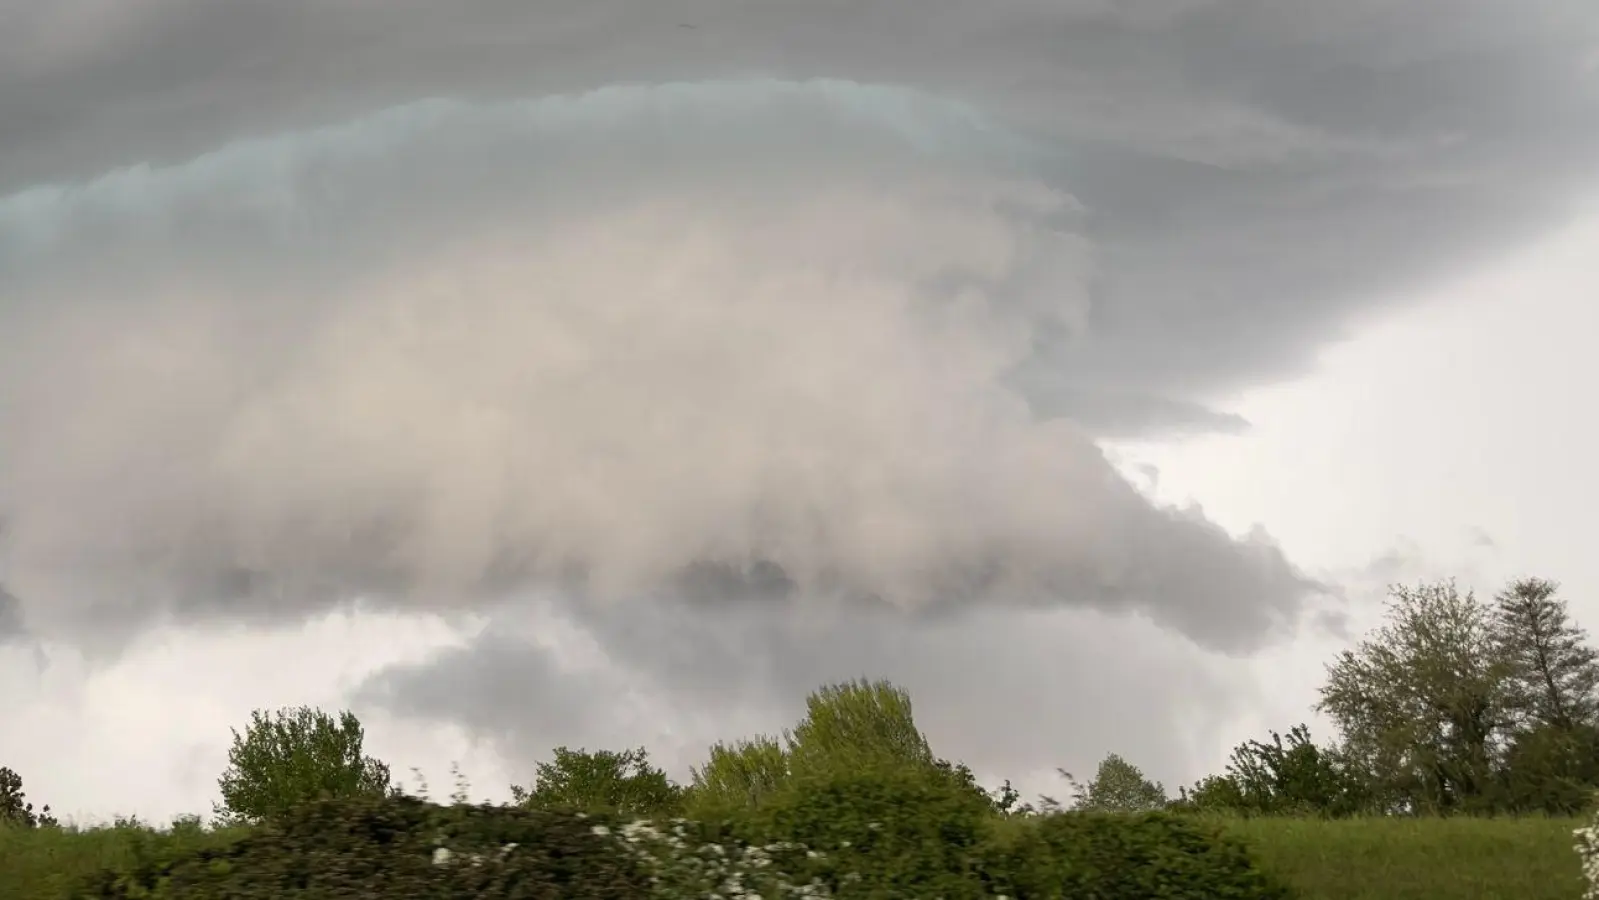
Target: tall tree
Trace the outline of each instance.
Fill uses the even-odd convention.
[[[1507,706],[1519,725],[1529,728],[1546,726],[1570,732],[1578,726],[1599,723],[1599,653],[1589,644],[1586,632],[1572,621],[1565,600],[1558,596],[1558,583],[1531,577],[1513,583],[1495,596],[1492,623],[1495,637],[1507,665]]]
[[[1452,580],[1410,587],[1391,586],[1385,625],[1329,666],[1318,709],[1331,717],[1344,734],[1346,751],[1359,767],[1374,774],[1382,787],[1382,805],[1429,813],[1482,806],[1493,791],[1493,752],[1507,722],[1504,667],[1487,608],[1471,593],[1460,594]]]
[[[930,766],[935,762],[927,740],[915,724],[910,695],[886,680],[871,681],[861,680],[822,686],[810,694],[806,703],[806,716],[786,735],[792,768],[799,769],[819,767],[885,764]]]
[[[342,711],[337,718],[316,708],[281,709],[270,715],[257,709],[243,735],[234,729],[228,768],[218,780],[223,800],[214,809],[219,819],[226,822],[255,822],[281,815],[300,802],[318,799],[384,795],[392,790],[389,766],[363,753],[364,729],[352,712]]]
[[[1493,628],[1506,668],[1507,706],[1515,728],[1504,753],[1500,776],[1507,804],[1513,810],[1563,814],[1585,810],[1599,781],[1599,653],[1589,644],[1586,632],[1573,622],[1556,582],[1530,577],[1512,583],[1494,597]]]
[[[1119,755],[1111,752],[1101,761],[1093,778],[1084,785],[1076,786],[1075,796],[1076,808],[1084,810],[1114,812],[1137,812],[1158,810],[1167,806],[1168,800],[1163,786],[1146,778],[1140,768]]]

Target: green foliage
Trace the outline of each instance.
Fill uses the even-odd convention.
[[[515,784],[511,790],[517,804],[529,808],[613,812],[644,817],[669,817],[679,814],[683,805],[683,791],[669,780],[663,771],[649,764],[647,752],[643,747],[619,752],[575,750],[557,747],[552,761],[537,764],[534,784],[531,790]]]
[[[1188,788],[1179,787],[1179,796],[1168,807],[1171,811],[1242,815],[1251,815],[1257,813],[1250,806],[1237,779],[1230,774],[1205,776]]]
[[[10,768],[0,766],[0,828],[6,826],[27,828],[46,827],[54,827],[58,825],[57,821],[51,814],[50,808],[47,804],[39,811],[35,813],[33,804],[27,801],[21,776]]]
[[[739,740],[730,745],[719,742],[711,747],[709,760],[702,766],[691,770],[692,782],[689,792],[693,811],[697,814],[756,807],[785,783],[791,769],[787,750],[773,738],[762,735],[748,740]]]
[[[1229,778],[1238,788],[1241,804],[1238,809],[1252,814],[1348,816],[1362,812],[1366,802],[1361,780],[1338,750],[1319,747],[1312,741],[1308,726],[1301,724],[1291,728],[1286,743],[1280,733],[1270,732],[1270,743],[1251,740],[1235,749],[1227,768]]]
[[[1518,581],[1496,595],[1493,613],[1493,630],[1499,653],[1507,663],[1507,705],[1517,725],[1526,728],[1551,727],[1569,731],[1580,726],[1599,724],[1599,652],[1589,644],[1586,633],[1571,621],[1565,600],[1557,596],[1558,584],[1535,578]]]
[[[1078,809],[1108,812],[1142,812],[1163,809],[1168,802],[1163,786],[1147,779],[1140,768],[1115,753],[1110,753],[1101,761],[1094,777],[1086,784],[1079,787],[1074,797]]]
[[[318,799],[381,796],[392,791],[388,765],[363,754],[364,730],[355,716],[346,710],[336,719],[324,712],[307,707],[280,710],[270,716],[257,709],[243,736],[234,730],[228,768],[218,781],[223,801],[214,809],[218,818],[226,822],[257,822],[285,814],[297,804]]]
[[[1583,883],[1571,836],[1580,819],[1531,816],[1493,818],[1356,818],[1337,820],[1266,817],[1205,820],[1249,846],[1263,870],[1283,880],[1304,900],[1569,900],[1581,896]],[[143,844],[145,858],[189,859],[204,849],[218,850],[261,830],[250,828],[192,833],[182,829],[156,831],[126,824],[120,827],[33,829],[0,828],[0,898],[20,900],[81,900],[76,890],[89,878],[104,878],[103,870],[130,871],[138,866],[134,845]],[[1035,821],[1034,817],[995,819],[996,836],[977,851],[990,878],[997,877],[1002,860],[991,851],[1008,849]],[[724,858],[733,862],[754,854],[754,848],[728,846]],[[705,897],[703,891],[657,894],[661,897]],[[1030,895],[1011,894],[1018,900],[1030,900]],[[784,896],[771,891],[760,896]]]
[[[1492,748],[1507,715],[1504,665],[1486,607],[1470,593],[1461,594],[1451,581],[1412,587],[1392,586],[1386,624],[1352,651],[1345,651],[1330,668],[1318,708],[1337,722],[1354,766],[1370,774],[1376,807],[1430,813],[1483,810],[1489,806],[1494,778]]]
[[[1501,805],[1510,811],[1570,814],[1588,809],[1595,786],[1599,786],[1599,653],[1588,642],[1587,634],[1573,622],[1555,583],[1539,579],[1525,579],[1512,584],[1495,596],[1493,623],[1496,643],[1506,666],[1506,688],[1509,731],[1500,768]]]
[[[796,843],[823,854],[801,871],[801,881],[818,880],[834,897],[931,897],[960,898],[985,896],[977,852],[994,816],[992,805],[983,793],[970,791],[955,775],[932,766],[912,767],[878,765],[852,769],[819,769],[798,773],[745,821],[751,843]]]
[[[836,770],[860,770],[888,766],[933,773],[988,803],[993,803],[967,767],[935,758],[926,739],[915,723],[909,693],[887,681],[860,680],[822,686],[807,697],[805,717],[786,733],[782,742],[766,736],[712,747],[707,764],[694,770],[687,807],[698,816],[719,816],[758,806],[796,776],[824,774]]]
[[[82,897],[109,900],[251,900],[420,897],[464,900],[487,897],[528,900],[642,900],[651,896],[647,877],[614,843],[593,833],[594,820],[569,813],[487,806],[440,807],[415,798],[392,796],[357,797],[304,803],[230,845],[191,852],[144,855],[129,871],[99,873],[84,884]]]
[[[1023,826],[1004,833],[987,855],[993,891],[1004,896],[1058,900],[1087,897],[1103,900],[1283,900],[1294,896],[1280,880],[1258,868],[1243,844],[1198,821],[1158,812],[1122,814],[1073,810],[1024,820]]]
[[[1515,733],[1505,751],[1501,775],[1501,805],[1512,813],[1541,813],[1553,815],[1576,815],[1593,807],[1594,786],[1599,783],[1599,728],[1589,725],[1566,727],[1551,724],[1538,726]]]
[[[1162,788],[1121,756],[1109,754],[1068,813],[1050,798],[1024,805],[1010,783],[990,797],[966,766],[936,758],[913,719],[909,695],[885,681],[828,685],[808,697],[806,717],[784,736],[716,745],[687,790],[674,785],[641,748],[621,752],[556,749],[529,789],[513,786],[517,807],[468,806],[459,775],[454,807],[440,807],[389,788],[387,767],[362,755],[360,723],[305,709],[255,716],[245,736],[236,733],[224,790],[226,820],[251,824],[218,831],[186,816],[159,833],[131,819],[98,830],[0,828],[0,897],[100,898],[455,897],[707,897],[978,898],[1279,898],[1389,900],[1572,896],[1579,887],[1567,821],[1417,826],[1428,819],[1387,817],[1315,824],[1306,814],[1330,817],[1387,806],[1412,813],[1472,810],[1578,810],[1586,807],[1599,771],[1599,728],[1573,718],[1581,691],[1545,692],[1560,703],[1513,702],[1510,630],[1448,584],[1396,595],[1387,629],[1333,666],[1325,699],[1341,690],[1350,729],[1344,746],[1317,747],[1304,725],[1236,748],[1224,774],[1203,779],[1168,805]],[[31,811],[15,774],[0,768],[0,809]],[[1433,715],[1434,728],[1369,728],[1393,713]],[[1488,658],[1469,661],[1444,645],[1463,636],[1481,638]],[[1435,837],[1460,834],[1472,851],[1463,857]],[[1535,879],[1506,848],[1537,856]],[[1493,719],[1477,702],[1487,697],[1499,712],[1540,711]],[[1479,756],[1470,755],[1473,724],[1486,723]],[[18,835],[60,835],[23,851]],[[1319,835],[1337,837],[1344,860],[1316,842]],[[1229,836],[1247,835],[1262,865]],[[1369,877],[1362,865],[1385,866],[1383,878]],[[663,821],[687,808],[698,818]]]
[[[807,697],[805,717],[786,735],[791,769],[796,772],[837,767],[869,767],[885,764],[920,766],[932,764],[934,758],[926,738],[916,726],[909,693],[885,680],[873,681],[861,680],[823,686]]]
[[[1449,582],[1392,588],[1386,625],[1330,667],[1319,708],[1330,715],[1343,733],[1344,743],[1313,778],[1311,750],[1291,744],[1284,753],[1305,755],[1293,766],[1307,771],[1299,787],[1312,790],[1339,815],[1359,810],[1421,814],[1529,812],[1568,814],[1584,808],[1599,779],[1599,655],[1572,619],[1555,583],[1530,577],[1513,583],[1496,595],[1491,608]],[[1259,793],[1240,785],[1251,800]]]
[[[1584,884],[1571,833],[1580,820],[1538,817],[1427,817],[1379,816],[1334,819],[1260,817],[1220,819],[1216,826],[1250,846],[1262,869],[1282,878],[1304,900],[1574,900],[1582,896]]]
[[[227,845],[248,833],[240,829],[191,829],[179,827],[158,830],[123,818],[118,824],[83,829],[71,825],[36,829],[0,828],[0,898],[11,900],[78,900],[78,890],[86,879],[108,871],[128,871],[157,856],[171,858],[178,854]]]

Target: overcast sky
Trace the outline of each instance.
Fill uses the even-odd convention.
[[[1581,383],[1599,383],[1590,336],[1599,331],[1599,8],[1587,1],[999,0],[505,2],[100,0],[0,1],[0,689],[8,708],[0,761],[22,773],[32,799],[79,818],[208,811],[230,736],[258,706],[353,707],[396,772],[419,766],[445,794],[454,760],[484,796],[501,797],[555,746],[646,746],[678,777],[715,741],[789,726],[815,685],[867,674],[908,686],[937,752],[1040,791],[1118,751],[1173,787],[1219,768],[1232,744],[1309,720],[1323,661],[1371,625],[1385,583],[1450,576],[1487,594],[1521,574],[1561,580],[1577,614],[1599,628],[1599,567],[1580,540],[1599,497],[1588,472],[1599,438]]]

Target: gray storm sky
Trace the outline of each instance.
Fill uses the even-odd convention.
[[[1599,156],[1599,10],[1585,2],[989,2],[502,3],[133,2],[0,3],[0,635],[0,677],[49,738],[0,736],[0,762],[21,770],[38,799],[84,814],[194,808],[210,793],[228,730],[258,705],[356,702],[397,766],[463,756],[500,781],[555,744],[648,744],[680,773],[710,739],[781,727],[819,681],[882,674],[911,685],[936,744],[991,777],[1032,777],[1118,749],[1169,780],[1196,776],[1258,719],[1300,717],[1313,666],[1274,686],[1260,672],[1313,657],[1367,618],[1358,600],[1393,573],[1507,576],[1531,565],[1577,589],[1598,585],[1579,554],[1537,550],[1569,533],[1584,497],[1580,345],[1512,366],[1492,339],[1579,341],[1594,280],[1584,264]],[[1535,409],[1561,440],[1493,442],[1476,437]],[[118,788],[109,739],[167,774]],[[1442,449],[1414,451],[1449,423],[1462,430]],[[1443,544],[1473,528],[1488,536],[1458,553]]]

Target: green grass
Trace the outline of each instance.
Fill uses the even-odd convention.
[[[1221,820],[1222,829],[1247,841],[1263,866],[1295,886],[1303,900],[1579,900],[1584,889],[1570,831],[1581,823],[1577,819],[1503,818],[1499,819],[1380,819],[1329,821],[1289,819]],[[84,874],[132,862],[142,843],[154,842],[185,847],[220,844],[238,833],[173,833],[125,827],[82,830],[23,830],[0,828],[0,898],[7,900],[66,900],[74,883]]]
[[[178,850],[223,844],[233,839],[239,832],[153,831],[147,828],[128,826],[85,829],[45,829],[29,830],[0,826],[0,898],[7,900],[62,900],[71,896],[71,890],[83,877],[107,868],[122,868],[133,861],[142,849],[162,844]]]
[[[1303,900],[1579,900],[1585,890],[1571,832],[1582,823],[1576,819],[1548,818],[1446,819],[1375,819],[1328,821],[1281,819],[1234,820],[1222,822],[1224,830],[1245,840],[1252,847],[1262,867],[1279,875],[1298,891]]]

